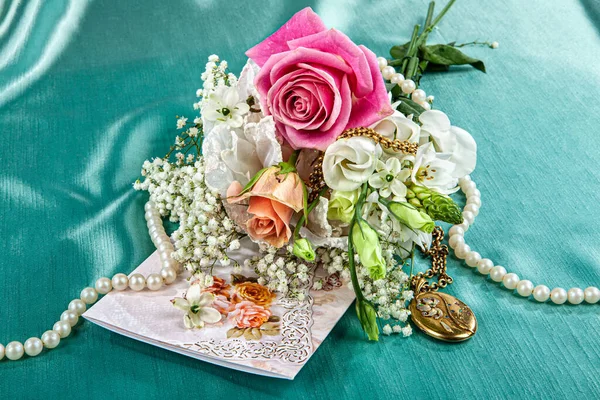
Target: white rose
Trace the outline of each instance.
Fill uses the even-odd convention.
[[[457,165],[452,174],[454,178],[461,178],[472,172],[475,168],[477,157],[476,153],[477,149],[476,142],[469,133],[462,129],[451,125],[450,121],[446,114],[438,110],[424,111],[419,118],[422,124],[421,130],[422,138],[426,141],[432,140],[437,152],[447,160]]]
[[[382,151],[381,146],[369,138],[361,137],[353,137],[351,138],[338,140],[329,146],[325,153],[322,166],[324,179],[327,186],[334,190],[349,191],[359,188],[372,174],[375,168],[377,160],[381,157]]]
[[[387,117],[371,126],[371,128],[381,135],[391,140],[408,141],[412,143],[418,143],[420,135],[420,127],[410,119],[406,117],[399,111],[395,111],[392,115]],[[396,152],[390,149],[385,149],[384,152],[391,154]]]

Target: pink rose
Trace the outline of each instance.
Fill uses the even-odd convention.
[[[244,301],[237,304],[230,315],[231,320],[235,323],[238,328],[259,328],[263,323],[267,322],[272,313],[269,310],[261,306],[255,304],[249,301]]]
[[[294,149],[310,148],[324,151],[345,129],[361,126],[369,126],[393,113],[378,65],[375,54],[365,47],[356,45],[344,34],[334,29],[327,30],[320,18],[308,7],[296,14],[276,32],[259,44],[247,51],[246,55],[262,67],[255,80],[263,112],[267,115],[273,115],[278,131]]]

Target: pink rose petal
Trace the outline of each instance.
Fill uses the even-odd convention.
[[[274,33],[265,40],[247,51],[246,56],[253,60],[261,68],[271,55],[289,50],[288,42],[291,40],[314,34],[326,30],[326,27],[318,15],[309,7],[307,7],[297,13],[288,21]]]

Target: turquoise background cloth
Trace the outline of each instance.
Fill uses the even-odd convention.
[[[147,194],[132,191],[144,159],[165,154],[176,135],[175,115],[194,116],[192,106],[207,56],[214,53],[229,61],[232,70],[239,72],[245,60],[244,51],[267,36],[304,6],[310,5],[326,22],[385,57],[390,46],[406,42],[415,23],[423,23],[427,0],[399,1],[339,0],[244,2],[205,0],[167,1],[0,0],[0,237],[0,343],[37,336],[50,329],[70,300],[99,277],[132,270],[153,251],[142,215]],[[596,0],[490,2],[459,0],[428,42],[497,40],[500,49],[468,48],[464,51],[487,62],[487,75],[465,67],[424,77],[422,86],[454,123],[472,133],[479,145],[478,167],[473,175],[483,195],[481,213],[466,239],[474,249],[536,284],[566,287],[600,285],[600,153],[598,140],[600,117],[597,101],[600,90],[600,6]],[[55,350],[18,362],[0,361],[0,398],[208,398],[231,399],[305,398],[544,398],[600,396],[600,306],[541,305],[508,292],[452,259],[448,268],[455,281],[447,291],[468,303],[477,315],[480,330],[472,340],[459,344],[439,343],[417,332],[410,338],[384,337],[378,344],[367,342],[351,309],[293,382],[266,378],[218,367],[128,339],[86,322]]]

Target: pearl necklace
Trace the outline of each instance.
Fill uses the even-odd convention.
[[[590,304],[594,304],[600,302],[600,289],[592,286],[583,290],[576,287],[566,290],[560,287],[552,289],[544,285],[534,286],[530,280],[521,280],[517,274],[508,272],[503,266],[495,265],[491,259],[483,258],[477,251],[472,251],[470,247],[465,241],[464,236],[469,228],[473,224],[481,206],[480,192],[470,177],[466,176],[459,181],[460,187],[467,199],[463,212],[464,223],[453,226],[449,231],[449,245],[454,251],[456,257],[465,261],[466,266],[474,268],[485,278],[489,275],[492,281],[502,283],[504,288],[510,291],[516,290],[524,299],[532,295],[537,302],[544,303],[549,299],[556,304],[563,304],[567,302],[575,305],[580,304],[584,301]]]
[[[149,201],[145,205],[145,216],[150,236],[159,253],[162,264],[161,274],[153,273],[146,277],[138,273],[128,276],[122,273],[115,274],[111,279],[104,277],[98,279],[93,287],[85,287],[80,294],[80,298],[72,300],[69,304],[67,310],[62,313],[58,322],[54,324],[52,329],[44,332],[41,338],[33,337],[23,342],[13,341],[4,346],[0,343],[0,361],[5,357],[10,360],[19,360],[26,354],[31,357],[39,355],[44,348],[52,349],[58,346],[61,340],[68,337],[71,333],[72,329],[78,322],[79,318],[86,310],[87,306],[95,303],[100,295],[105,295],[113,290],[122,291],[128,288],[136,292],[147,288],[153,291],[159,290],[164,284],[168,285],[174,282],[180,267],[179,263],[171,258],[174,247],[164,229],[161,217],[153,202]]]

